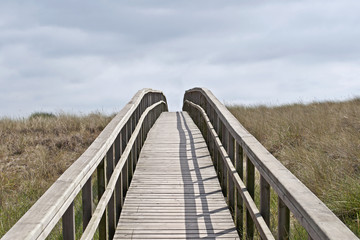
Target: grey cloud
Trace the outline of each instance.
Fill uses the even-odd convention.
[[[171,110],[180,110],[183,92],[190,87],[203,86],[210,88],[222,101],[241,103],[279,103],[297,101],[348,97],[359,93],[360,31],[358,27],[360,2],[356,0],[332,1],[219,1],[111,1],[102,2],[96,1],[5,1],[0,2],[0,115],[17,113],[26,114],[39,108],[53,110],[89,111],[97,109],[112,111],[124,105],[138,89],[145,87],[162,89],[167,95]]]

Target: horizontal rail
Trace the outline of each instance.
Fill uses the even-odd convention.
[[[162,92],[150,89],[144,89],[137,92],[128,104],[116,115],[89,147],[54,183],[24,215],[3,237],[2,240],[25,239],[45,239],[62,217],[64,238],[74,239],[74,224],[67,224],[74,219],[73,203],[76,196],[82,191],[84,215],[83,223],[85,228],[92,215],[92,206],[93,198],[91,190],[92,186],[91,179],[92,174],[97,170],[98,176],[98,182],[99,198],[105,190],[106,185],[113,171],[113,163],[117,163],[141,116],[148,107],[158,102],[166,102],[166,99]],[[151,114],[141,135],[142,143],[146,137],[146,135],[157,116]],[[119,214],[120,204],[123,199],[117,198],[117,214]],[[141,142],[136,144],[135,154],[139,154]],[[108,232],[104,227],[109,223],[105,221],[101,228],[101,232]],[[160,111],[167,111],[167,107],[163,107]],[[128,179],[131,179],[130,170]],[[122,195],[125,196],[126,190]]]
[[[269,209],[265,206],[269,204],[269,187],[273,188],[279,198],[279,216],[278,239],[287,239],[289,235],[289,211],[291,211],[295,217],[306,230],[310,239],[358,239],[335,214],[331,212],[321,200],[317,197],[286,168],[253,137],[209,90],[202,88],[195,88],[186,91],[184,98],[184,111],[189,106],[189,102],[199,105],[203,109],[216,132],[220,140],[232,162],[239,160],[234,156],[241,150],[244,154],[244,162],[246,159],[247,185],[248,192],[253,196],[253,183],[254,177],[253,170],[254,166],[259,172],[261,176],[261,195],[264,196],[261,200],[260,212],[268,224],[268,219]],[[207,130],[201,125],[205,122],[198,109],[198,113],[192,112],[190,114],[203,133],[205,138],[207,138]],[[225,189],[224,194],[229,197],[226,172],[219,167],[220,170],[219,177]],[[246,229],[248,237],[252,238],[253,233],[250,220],[250,225],[247,224]],[[215,148],[210,150],[213,154],[214,161],[217,160],[217,155],[220,150]],[[212,148],[212,144],[208,139],[208,147]],[[233,149],[241,148],[237,152]],[[239,227],[242,232],[242,226]]]

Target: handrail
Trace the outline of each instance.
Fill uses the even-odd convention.
[[[139,121],[143,114],[146,113],[146,121],[142,123],[143,127],[141,133],[132,147],[130,161],[126,164],[128,168],[122,175],[121,188],[113,194],[112,201],[108,206],[110,212],[110,208],[114,208],[113,216],[104,214],[99,227],[99,235],[112,234],[120,213],[124,198],[135,167],[136,161],[143,143],[149,130],[157,118],[163,111],[167,111],[166,99],[162,92],[150,89],[142,89],[136,93],[129,103],[119,112],[105,128],[90,146],[54,183],[24,215],[2,238],[3,240],[24,239],[45,239],[62,217],[63,225],[63,233],[64,239],[75,239],[74,208],[74,199],[82,189],[83,217],[83,224],[84,230],[90,220],[92,215],[92,204],[93,200],[92,187],[92,174],[97,171],[98,196],[100,200],[105,188],[110,179],[114,169],[114,165],[117,164]],[[152,111],[148,110],[149,106]]]
[[[85,240],[88,239],[92,239],[96,231],[105,210],[112,196],[119,178],[120,174],[124,171],[124,167],[128,160],[130,154],[131,154],[133,147],[137,140],[143,128],[143,124],[149,112],[155,110],[163,105],[166,106],[166,104],[163,100],[147,108],[139,120],[139,122],[136,127],[122,155],[114,170],[109,181],[106,189],[100,200],[96,209],[92,217],[81,238]]]
[[[243,197],[239,196],[237,181],[233,181],[235,173],[228,167],[224,168],[221,162],[234,164],[239,177],[243,180],[243,161],[246,162],[246,189],[242,189],[254,197],[254,165],[260,174],[260,214],[269,227],[270,205],[270,185],[278,195],[278,239],[288,239],[290,228],[290,211],[306,230],[310,239],[358,239],[335,214],[330,211],[323,202],[319,199],[286,168],[253,137],[209,90],[204,88],[193,88],[185,92],[183,110],[187,111],[201,130],[206,140],[216,168],[224,194],[228,200],[228,204],[233,213],[234,219],[240,234],[246,233],[246,237],[251,239],[254,233],[253,226],[253,217],[249,211],[253,211],[247,206],[245,198],[246,212],[246,231],[243,231],[243,212],[242,205]],[[213,128],[219,138],[211,133]],[[217,140],[221,140],[221,148],[219,144]],[[226,150],[226,156],[223,152],[222,148]],[[211,121],[211,125],[205,121]],[[234,191],[234,183],[236,188]]]
[[[237,192],[239,192],[246,206],[250,210],[251,217],[258,229],[262,239],[275,239],[272,234],[269,228],[266,224],[249,192],[247,190],[245,185],[241,179],[226,151],[219,138],[205,111],[200,106],[189,101],[185,100],[184,104],[187,104],[196,109],[200,112],[206,124],[207,128],[211,135],[211,139],[214,139],[216,146],[219,150],[223,163],[227,169],[232,180],[235,185]]]

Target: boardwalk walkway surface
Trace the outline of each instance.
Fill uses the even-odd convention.
[[[128,191],[114,239],[238,239],[238,235],[228,208],[226,204],[205,142],[199,130],[186,112],[171,113],[163,112],[149,133],[141,153],[130,187]]]

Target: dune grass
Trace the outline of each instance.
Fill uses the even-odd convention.
[[[79,116],[67,114],[61,114],[41,113],[33,113],[29,118],[18,119],[0,118],[0,237],[4,235],[52,184],[88,147],[112,118],[114,116],[106,116],[100,113],[94,113],[87,115]]]
[[[256,106],[229,106],[230,110],[239,120],[261,143],[311,190],[358,236],[360,236],[360,98],[344,102],[330,102],[288,105],[276,107]],[[78,116],[67,114],[33,113],[28,119],[14,119],[4,118],[0,119],[0,237],[4,235],[11,227],[36,201],[57,178],[81,155],[113,117],[96,113],[84,116]],[[272,207],[271,211],[272,231],[276,233],[276,208],[277,202],[276,195],[272,192],[271,197]],[[305,238],[304,231],[294,220],[292,225],[292,238],[299,239]],[[61,225],[53,230],[61,232]],[[256,189],[257,195],[260,190]]]
[[[342,102],[328,102],[305,104],[296,104],[273,107],[261,106],[229,106],[229,109],[245,128],[252,134],[280,161],[333,211],[356,235],[360,237],[360,98]]]

